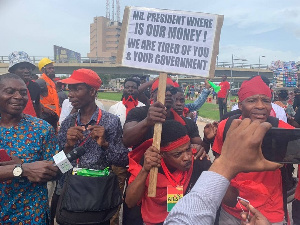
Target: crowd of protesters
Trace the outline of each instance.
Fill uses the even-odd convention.
[[[98,74],[89,69],[76,69],[69,78],[63,79],[55,77],[55,63],[46,57],[37,64],[41,74],[36,80],[31,74],[35,67],[26,52],[18,51],[9,54],[9,73],[0,76],[0,220],[0,224],[55,224],[55,218],[59,224],[122,224],[126,225],[193,224],[212,224],[229,225],[233,224],[282,225],[290,222],[289,217],[294,219],[294,224],[300,224],[300,186],[297,186],[291,217],[286,210],[286,179],[283,179],[283,172],[288,170],[289,166],[268,161],[262,156],[261,146],[265,133],[272,127],[291,129],[300,128],[300,117],[298,93],[296,89],[294,99],[285,91],[280,92],[276,101],[272,104],[272,93],[265,78],[260,76],[255,76],[243,82],[238,93],[239,102],[232,112],[227,113],[227,99],[229,91],[229,84],[223,75],[218,100],[220,112],[220,121],[206,125],[200,138],[198,127],[190,112],[199,110],[209,96],[211,85],[207,82],[193,103],[185,104],[186,96],[194,101],[195,91],[193,86],[183,89],[168,76],[164,103],[157,101],[159,79],[145,82],[145,77],[134,76],[125,79],[122,98],[106,112],[102,104],[97,100],[98,92],[102,82]],[[84,154],[77,159],[70,162],[73,168],[72,172],[62,173],[53,161],[53,156],[61,151],[67,154],[79,148],[84,148]],[[148,197],[149,177],[150,169],[158,167],[156,197]],[[160,151],[153,146],[154,124],[162,123]],[[101,171],[102,175],[98,177],[91,175],[77,179],[82,168],[94,174]],[[54,193],[50,195],[48,181],[54,181]],[[207,156],[211,149],[215,156],[214,162]],[[68,86],[68,95],[62,90]]]

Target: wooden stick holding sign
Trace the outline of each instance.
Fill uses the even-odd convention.
[[[158,168],[156,167],[152,167],[150,171],[149,179],[148,196],[151,197],[156,197],[157,176],[158,172]],[[165,96],[166,88],[167,74],[165,73],[160,73],[159,78],[158,93],[157,97],[157,101],[161,102],[163,105],[165,102]],[[161,137],[162,129],[162,123],[156,123],[154,127],[153,143],[152,146],[153,146],[159,150],[160,150]]]

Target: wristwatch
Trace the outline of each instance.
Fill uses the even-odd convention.
[[[22,165],[21,164],[17,164],[13,170],[13,173],[14,177],[18,178],[21,177],[21,176],[23,172]]]

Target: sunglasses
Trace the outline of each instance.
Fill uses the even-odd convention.
[[[172,86],[170,87],[166,87],[166,93],[168,91],[173,95],[174,95],[178,92],[177,88],[176,88]],[[158,90],[158,88],[156,88],[153,92],[159,91]]]

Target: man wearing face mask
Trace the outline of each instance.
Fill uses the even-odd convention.
[[[60,114],[61,109],[59,105],[59,100],[56,89],[56,86],[54,82],[55,75],[55,71],[53,63],[55,63],[48,58],[42,58],[38,64],[39,69],[42,73],[40,79],[42,79],[46,82],[47,86],[48,92],[47,96],[43,96],[43,98],[41,98],[41,102],[43,106],[42,110],[44,113],[52,115],[56,117],[57,115],[57,121]]]
[[[8,56],[9,60],[9,72],[18,75],[25,83],[27,87],[29,93],[28,96],[28,101],[23,113],[26,114],[36,117],[40,117],[41,106],[40,103],[40,89],[39,85],[32,81],[31,80],[32,71],[34,70],[36,66],[32,63],[27,53],[23,51],[14,51]]]

